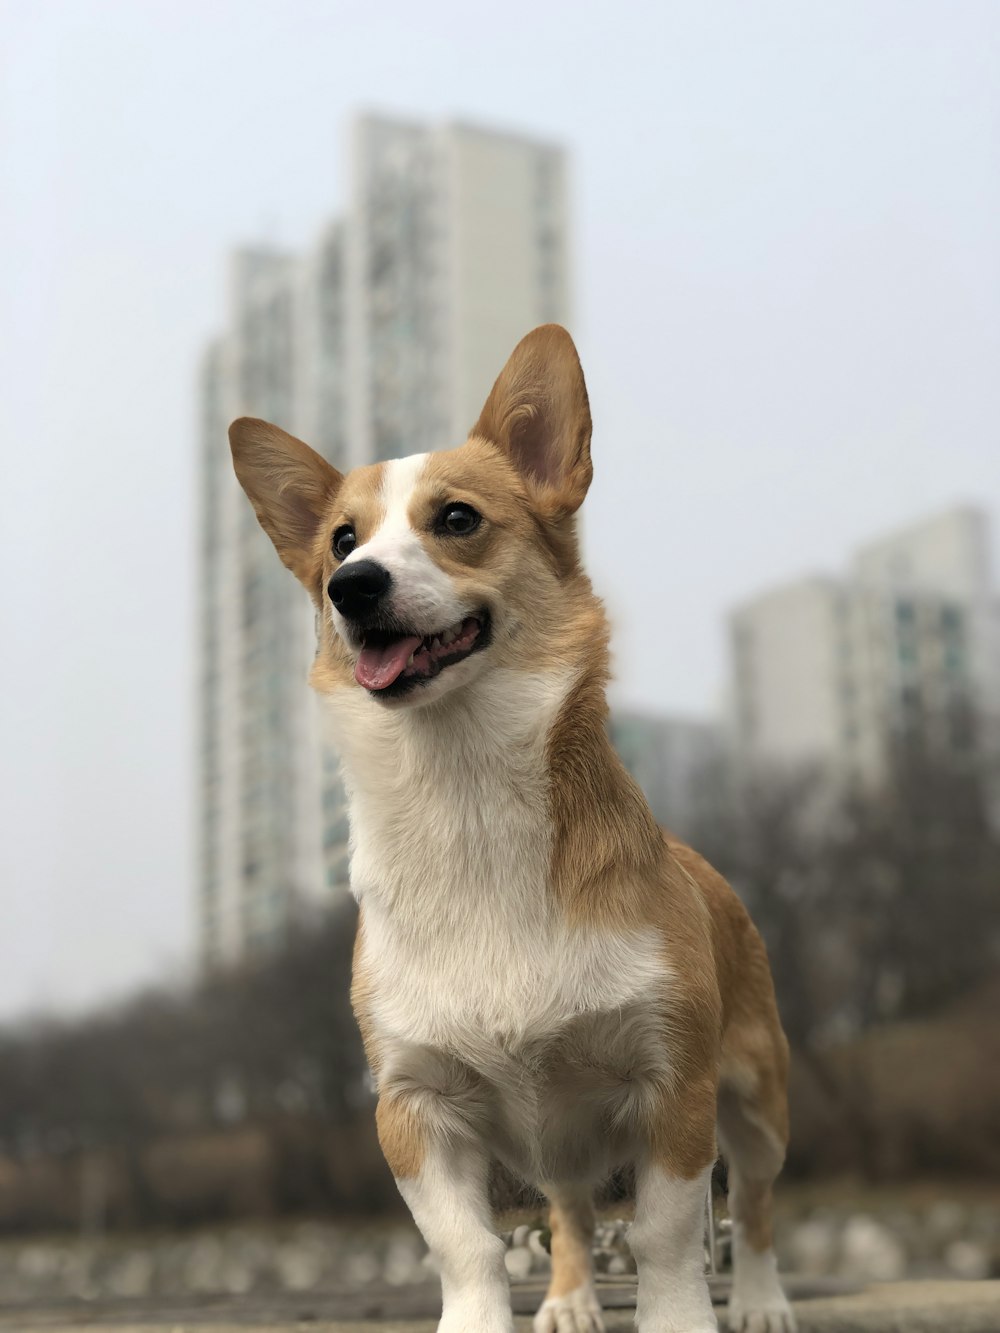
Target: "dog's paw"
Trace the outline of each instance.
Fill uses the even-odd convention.
[[[786,1299],[782,1296],[779,1300],[775,1298],[768,1302],[766,1307],[749,1307],[736,1300],[730,1302],[727,1313],[728,1327],[731,1333],[796,1333],[797,1324],[793,1313]]]
[[[534,1333],[604,1333],[605,1327],[599,1302],[592,1287],[579,1288],[561,1297],[546,1299],[536,1315],[533,1324]]]

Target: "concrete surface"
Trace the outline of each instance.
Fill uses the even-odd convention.
[[[800,1333],[1000,1333],[1000,1282],[927,1281],[875,1284],[857,1293],[823,1296],[794,1302]],[[11,1333],[45,1330],[49,1333],[75,1333],[83,1327],[91,1333],[326,1333],[435,1333],[436,1319],[340,1320],[325,1317],[285,1318],[272,1323],[250,1307],[243,1318],[219,1311],[177,1321],[154,1314],[138,1318],[104,1317],[97,1311],[0,1311],[0,1331]],[[626,1308],[607,1311],[607,1333],[627,1333],[634,1328],[632,1312]],[[517,1333],[531,1333],[531,1317],[521,1315],[516,1321]]]

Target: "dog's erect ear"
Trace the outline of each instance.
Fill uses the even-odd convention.
[[[323,545],[319,533],[331,504],[344,478],[311,447],[275,426],[259,419],[239,418],[230,425],[229,436],[236,474],[254,509],[260,523],[272,541],[282,561],[314,595],[322,566]]]
[[[538,326],[520,341],[500,374],[471,433],[489,440],[503,449],[530,486],[542,508],[555,518],[574,512],[582,503],[593,475],[590,454],[591,420],[586,386],[576,349],[568,332],[557,324]]]

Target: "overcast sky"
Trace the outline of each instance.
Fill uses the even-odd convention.
[[[620,698],[666,711],[711,713],[725,688],[723,613],[742,596],[803,571],[839,568],[856,541],[960,499],[1000,512],[1000,4],[891,0],[575,4],[508,1],[499,9],[442,0],[340,2],[7,0],[2,13],[0,493],[1,1018],[32,1006],[89,1004],[143,979],[183,973],[193,952],[195,367],[200,345],[221,320],[225,253],[242,240],[302,244],[338,208],[345,191],[344,123],[358,107],[436,118],[458,116],[560,139],[572,150],[577,334],[588,375],[595,423],[595,482],[586,520],[590,563],[614,613]]]

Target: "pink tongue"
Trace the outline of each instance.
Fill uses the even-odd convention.
[[[363,646],[355,668],[355,680],[369,690],[382,690],[391,685],[405,669],[409,658],[422,641],[419,637],[412,636],[395,641],[384,647]]]

